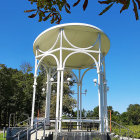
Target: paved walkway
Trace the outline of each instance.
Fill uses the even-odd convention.
[[[120,137],[121,140],[140,140],[140,139],[139,139],[133,138],[135,139],[129,138],[129,139],[126,137]]]
[[[39,130],[38,132],[31,135],[31,140],[35,140],[37,134],[37,139],[41,140],[40,139],[42,138],[44,131],[43,130]],[[54,130],[45,130],[45,135],[50,135],[48,134],[56,131]]]

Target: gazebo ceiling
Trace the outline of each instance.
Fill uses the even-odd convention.
[[[48,29],[43,32],[36,38],[34,42],[33,47],[34,55],[35,53],[37,45],[41,51],[45,52],[51,49],[57,39],[60,29],[63,29],[67,38],[71,44],[78,47],[79,48],[74,48],[76,49],[80,48],[89,50],[93,50],[98,51],[99,47],[99,41],[97,42],[95,46],[89,49],[87,49],[88,47],[93,45],[96,41],[98,37],[99,32],[101,36],[101,51],[103,55],[106,55],[108,52],[110,48],[110,41],[106,34],[103,31],[96,27],[88,24],[78,23],[70,23],[66,24],[63,24],[52,27]],[[79,53],[72,55],[66,62],[66,63],[65,67],[76,68],[80,68],[80,69],[89,67],[94,64],[94,60],[93,62],[92,58],[85,54],[81,53]],[[42,61],[45,63],[50,66],[56,66],[56,64],[55,60],[52,56],[48,56]],[[62,46],[66,48],[67,48],[75,49],[65,40],[64,36],[63,35],[62,42]],[[64,60],[68,54],[69,54],[73,51],[67,50],[63,50],[62,55],[62,60]],[[55,46],[52,50],[54,50],[60,48],[60,39],[59,39]],[[94,53],[89,53],[93,56],[94,56],[97,61],[98,61],[98,54]],[[59,51],[55,51],[57,52],[53,52],[53,53],[59,60]]]

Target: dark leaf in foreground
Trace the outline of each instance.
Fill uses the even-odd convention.
[[[136,20],[140,19],[139,18],[138,13],[137,6],[134,0],[132,0],[134,6],[133,11],[134,11]]]
[[[33,18],[38,14],[35,14],[37,13],[33,14],[27,17],[31,18]]]
[[[73,8],[74,7],[79,4],[80,0],[77,1],[77,2],[73,4]]]
[[[85,0],[84,4],[83,5],[83,10],[85,10],[88,4],[88,0]]]
[[[136,0],[136,1],[138,4],[139,10],[140,8],[140,0]]]
[[[58,19],[58,15],[56,15],[54,19],[54,21],[57,21]]]
[[[67,3],[66,5],[70,11],[70,5]]]
[[[126,3],[125,3],[120,11],[120,13],[124,10],[128,9],[130,4],[130,0],[127,0]]]
[[[65,9],[65,11],[70,14],[71,12],[71,8],[68,2],[68,0],[35,0],[27,0],[29,1],[36,5],[36,9],[28,10],[23,11],[26,13],[30,12],[34,12],[34,14],[27,16],[30,18],[34,18],[37,14],[39,17],[39,21],[47,21],[50,17],[51,23],[55,23],[59,24],[61,20],[61,15],[62,9],[66,8]],[[107,5],[107,7],[98,15],[102,15],[103,14],[111,8],[113,4],[123,5],[122,6],[121,10],[120,8],[120,13],[125,10],[127,10],[130,6],[130,2],[132,1],[133,7],[133,11],[135,15],[137,21],[139,19],[138,10],[139,8],[140,10],[140,0],[99,0],[97,1],[100,2],[98,3]],[[83,0],[84,2],[83,6],[83,10],[85,11],[88,5],[89,0]],[[77,6],[81,1],[82,0],[74,0],[76,1],[73,5],[73,7]],[[48,17],[48,13],[49,15]]]
[[[113,1],[97,1],[101,4],[108,4],[112,2]]]
[[[128,1],[126,0],[115,0],[117,3],[124,4]]]
[[[60,24],[61,19],[62,21],[61,14],[60,17],[59,17],[57,22],[56,23],[56,24]]]
[[[54,14],[51,20],[51,24],[55,23],[54,22]]]
[[[65,8],[66,12],[70,14],[71,12],[67,9],[66,5]]]
[[[33,10],[26,10],[23,12],[27,13],[25,12],[32,12],[37,10],[35,9],[31,9]]]
[[[104,9],[99,15],[102,15],[103,14],[111,8],[114,3],[111,4]]]
[[[50,14],[46,16],[43,20],[44,21],[48,20],[50,16]]]

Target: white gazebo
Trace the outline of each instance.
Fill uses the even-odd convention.
[[[73,119],[74,122],[81,123],[82,97],[82,81],[83,77],[88,70],[93,69],[97,69],[98,80],[94,79],[94,81],[98,86],[99,108],[99,118],[95,120],[91,120],[99,123],[100,129],[99,129],[101,133],[106,132],[108,129],[107,105],[107,87],[105,71],[105,57],[108,52],[110,48],[110,41],[106,34],[103,31],[96,27],[88,24],[78,23],[69,23],[67,24],[63,24],[52,27],[46,30],[39,35],[34,42],[33,46],[33,50],[35,55],[35,71],[34,75],[33,96],[32,107],[31,122],[31,126],[33,126],[34,115],[35,101],[36,90],[37,80],[37,73],[40,63],[46,66],[47,73],[46,100],[45,117],[49,122],[50,118],[50,108],[51,86],[51,82],[53,82],[53,76],[51,73],[51,68],[56,68],[57,76],[57,86],[56,109],[55,128],[56,132],[61,132],[61,126],[62,122],[69,121],[62,119],[63,93],[64,71],[65,70],[79,69],[79,75],[77,76],[71,71],[76,78],[77,88],[77,119]],[[84,75],[81,75],[81,69],[85,69]],[[83,121],[91,121],[86,119]],[[78,125],[76,129],[79,129]]]

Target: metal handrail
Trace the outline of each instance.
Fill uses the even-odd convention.
[[[116,122],[111,120],[111,123],[113,123],[117,125],[118,127],[119,125],[119,129],[121,133],[121,128],[125,128],[123,129],[127,130],[128,135],[127,136],[128,140],[130,136],[130,132],[132,135],[132,139],[134,139],[134,132],[132,131],[128,128],[124,126],[123,126]],[[109,118],[108,121],[110,121]]]
[[[27,127],[27,128],[18,132],[13,136],[11,137],[16,138],[17,136],[18,140],[20,139],[20,135],[25,135],[26,132],[27,134],[27,140],[28,140],[30,134],[32,134],[36,132],[37,134],[37,131],[44,127],[44,137],[45,135],[45,126],[47,126],[51,126],[47,124],[47,125],[46,124],[47,122],[46,121],[47,119],[46,118],[42,120],[44,121],[40,123],[42,124],[39,124],[39,126],[37,121],[33,126],[31,126]],[[24,134],[21,134],[22,133]],[[36,137],[36,139],[37,139],[37,138]]]
[[[93,119],[91,120],[96,119],[100,119],[97,117],[81,117],[81,121],[83,119]],[[67,119],[67,118],[70,119],[77,119],[77,117],[72,117],[66,116],[66,118],[64,118],[62,116],[62,119]],[[79,117],[79,119],[80,119],[80,118]]]
[[[91,128],[89,129],[89,122],[90,123],[91,126],[91,123],[93,124],[92,128],[94,125],[95,124],[99,124],[99,122],[90,122],[87,121],[86,123],[85,120],[90,120],[88,119],[95,120],[99,120],[99,118],[95,117],[83,117],[80,119],[81,118],[78,119],[76,118],[78,117],[71,117],[67,116],[64,118],[62,118],[62,121],[66,119],[69,119],[71,121],[69,122],[65,122],[67,123],[71,123],[67,125],[64,126],[68,126],[68,131],[71,131],[72,129],[72,127],[70,126],[79,126],[81,131],[85,131],[85,129],[86,129],[88,132],[88,129],[91,131]],[[75,124],[73,125],[73,123],[72,125],[73,119],[77,119],[78,120],[79,123],[80,124]],[[84,130],[83,128],[85,128]],[[98,131],[98,128],[97,129]]]
[[[29,121],[29,123],[28,127],[30,124],[30,121],[31,117],[30,117],[27,119],[22,121],[15,124],[15,126],[16,126],[21,123],[27,122],[28,123]]]

